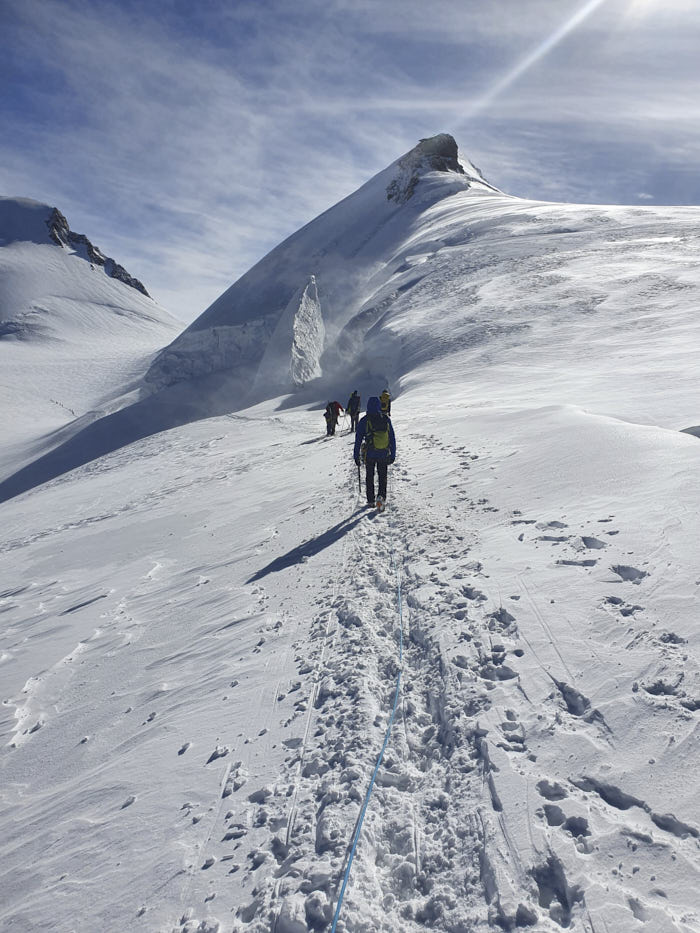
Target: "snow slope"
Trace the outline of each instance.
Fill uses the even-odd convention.
[[[359,805],[383,737],[397,670],[397,576],[402,575],[405,657],[400,711],[353,869],[342,930],[496,929],[530,923],[537,929],[633,930],[698,930],[698,894],[697,744],[698,684],[696,473],[700,451],[695,438],[561,408],[515,413],[444,414],[427,422],[427,408],[410,417],[399,403],[394,418],[400,446],[387,515],[377,519],[360,508],[348,438],[320,439],[320,417],[260,410],[185,426],[131,446],[3,506],[3,824],[2,923],[19,929],[204,930],[326,929]]]
[[[698,210],[694,208],[634,208],[528,202],[501,194],[465,159],[457,160],[457,144],[445,134],[425,141],[271,252],[155,358],[136,403],[87,427],[42,458],[38,458],[0,484],[0,501],[149,434],[200,418],[242,409],[285,392],[291,396],[287,404],[319,404],[352,386],[365,396],[390,383],[395,395],[423,377],[426,365],[438,400],[440,384],[462,382],[464,403],[474,395],[505,405],[569,403],[634,421],[683,429],[696,424],[694,356],[698,341]]]
[[[216,414],[223,391],[229,407],[240,407],[285,392],[316,402],[334,390],[338,379],[363,386],[365,396],[383,382],[400,392],[423,366],[440,360],[447,379],[464,378],[467,397],[471,379],[506,403],[523,369],[538,367],[538,390],[530,402],[569,401],[603,409],[614,396],[613,414],[657,424],[671,411],[673,426],[683,427],[696,413],[692,360],[698,341],[698,210],[694,208],[633,208],[524,202],[496,191],[466,159],[456,160],[457,146],[451,137],[443,135],[424,141],[369,182],[281,244],[237,282],[155,359],[146,380],[154,388],[216,374],[218,378],[210,402],[201,388],[196,389],[206,408]],[[295,317],[304,318],[309,286],[314,289],[315,325],[295,330]],[[302,375],[295,367],[300,348],[307,349],[308,363]],[[619,379],[637,395],[629,400],[615,389]],[[307,382],[307,395],[298,391]]]
[[[156,388],[215,372],[227,373],[243,401],[258,397],[269,398],[303,384],[324,370],[316,345],[317,324],[301,342],[317,363],[301,378],[294,361],[301,345],[297,321],[305,316],[305,303],[310,277],[327,347],[332,346],[343,327],[365,308],[367,294],[376,290],[375,276],[384,281],[386,266],[404,245],[414,219],[435,202],[455,192],[496,191],[467,159],[458,159],[457,145],[453,138],[444,134],[423,141],[352,194],[283,242],[226,291],[155,360],[146,380]]]
[[[244,410],[205,418],[212,399],[196,378],[162,390],[133,408],[146,419],[175,392],[194,420],[139,439],[29,488],[3,502],[0,669],[2,676],[0,928],[285,933],[330,929],[354,828],[388,725],[403,645],[400,705],[365,820],[338,925],[338,931],[492,931],[510,929],[691,933],[700,930],[699,647],[698,439],[678,429],[700,423],[693,390],[698,342],[697,209],[634,209],[535,204],[475,189],[414,203],[396,255],[387,266],[358,259],[357,304],[332,318],[323,312],[324,278],[306,267],[299,285],[295,333],[324,334],[323,356],[302,355],[312,381]],[[325,439],[322,406],[329,391],[343,403],[351,372],[365,396],[390,379],[399,456],[391,472],[388,511],[380,517],[364,508],[348,434]],[[348,325],[373,361],[365,374],[337,338]],[[432,172],[417,181],[402,209],[442,180]],[[122,411],[102,428],[120,430]],[[249,357],[251,380],[264,366]],[[337,346],[336,370],[323,368]]]
[[[25,199],[0,198],[0,394],[4,426],[4,443],[0,463],[0,474],[8,470],[7,464],[33,458],[59,441],[53,433],[88,412],[107,409],[107,397],[138,381],[154,352],[181,329],[180,325],[144,293],[145,288],[112,260],[103,256],[84,236],[73,234],[61,214],[47,205]]]

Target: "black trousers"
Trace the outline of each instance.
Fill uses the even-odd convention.
[[[350,411],[351,425],[351,431],[356,430],[359,418],[359,412],[354,412]]]
[[[375,496],[374,472],[376,467],[378,478],[378,496],[385,500],[387,495],[387,485],[388,463],[385,461],[378,461],[373,459],[367,458],[366,463],[366,484],[367,500],[374,502]]]

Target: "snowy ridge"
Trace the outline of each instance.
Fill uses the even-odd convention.
[[[78,234],[72,231],[65,216],[56,208],[28,199],[0,197],[0,246],[22,241],[43,244],[51,241],[60,247],[75,253],[94,266],[101,267],[108,277],[116,279],[150,297],[144,285],[137,279],[132,276],[116,261],[106,256],[83,234]]]
[[[30,200],[0,198],[0,390],[4,420],[3,448],[0,454],[0,478],[63,442],[67,434],[74,433],[113,409],[115,397],[134,389],[156,351],[182,327],[140,289],[125,279],[114,262],[101,256],[86,238],[73,242],[64,217],[47,206]],[[67,240],[60,247],[51,241],[48,222],[60,218],[52,230]]]
[[[347,933],[542,931],[700,933],[700,814],[699,799],[700,634],[697,623],[700,497],[697,392],[700,209],[594,207],[529,203],[481,188],[456,170],[426,172],[402,206],[386,198],[397,164],[273,251],[163,353],[153,369],[157,391],[78,429],[62,409],[63,444],[19,470],[28,449],[7,454],[16,472],[3,483],[0,606],[0,817],[5,845],[0,871],[0,927],[63,933],[133,930],[148,933],[329,933],[361,805],[391,716],[398,665],[397,573],[401,575],[404,642],[400,702],[355,855],[338,929]],[[345,420],[334,437],[324,437],[323,404],[358,387],[365,401],[388,383],[398,448],[384,514],[366,509]],[[31,373],[43,365],[38,341],[0,341],[24,352]],[[84,328],[68,315],[59,319],[72,341]],[[147,299],[100,274],[111,288]],[[244,408],[250,385],[260,403]]]
[[[100,250],[94,246],[84,234],[77,234],[70,230],[67,220],[58,209],[54,208],[46,222],[49,229],[49,234],[51,238],[57,245],[75,249],[77,253],[94,265],[101,266],[109,277],[114,278],[150,297],[145,287],[140,281],[129,274],[124,268],[109,257],[104,256]]]
[[[403,204],[412,197],[418,184],[423,176],[429,172],[454,172],[468,177],[469,181],[473,181],[500,194],[486,182],[480,171],[466,159],[460,160],[456,141],[449,134],[440,134],[434,137],[421,140],[417,146],[398,161],[395,177],[387,187],[387,198]]]
[[[360,311],[375,274],[381,275],[386,263],[398,252],[414,217],[438,200],[458,191],[476,190],[496,192],[469,162],[467,172],[457,158],[457,145],[453,138],[445,134],[425,140],[358,190],[286,240],[239,280],[157,357],[145,380],[156,389],[209,372],[223,371],[241,386],[248,385],[247,374],[260,364],[268,341],[274,345],[276,355],[288,360],[292,352],[293,335],[289,320],[289,308],[312,275],[324,310],[324,349],[334,355],[335,336]],[[256,380],[258,390],[264,380],[268,390],[263,396],[248,393],[248,403],[257,397],[271,397],[299,386],[300,372],[293,378],[286,363],[269,383],[270,367],[262,362],[266,377]],[[325,366],[323,359],[303,373],[304,383],[320,376]],[[221,329],[248,327],[252,340],[239,339],[240,332]],[[222,344],[221,333],[232,333],[232,339]],[[343,367],[350,369],[354,361],[343,360]],[[328,364],[335,375],[338,365]]]
[[[448,155],[438,145],[440,171],[422,149],[435,140],[426,141],[271,252],[158,356],[145,379],[155,390],[218,372],[240,406],[290,392],[300,401],[320,401],[338,380],[362,386],[365,395],[381,383],[408,386],[422,365],[432,366],[440,358],[445,372],[453,372],[508,397],[502,385],[529,364],[541,369],[533,402],[547,404],[550,398],[579,405],[583,388],[595,409],[659,424],[664,412],[676,411],[675,427],[684,428],[694,419],[692,384],[679,384],[691,370],[674,362],[697,344],[697,320],[690,308],[699,286],[695,262],[697,209],[608,207],[529,202],[501,194],[474,175],[453,169],[454,139],[440,135]],[[292,377],[289,364],[294,339],[290,311],[312,273],[324,323],[323,354],[304,374],[305,387]],[[411,178],[416,164],[426,168],[411,198],[400,204],[386,200],[386,189],[398,178]],[[626,332],[634,342],[634,353],[619,361],[609,330]],[[612,391],[620,366],[634,372],[633,398]],[[655,374],[653,387],[642,378],[661,353],[668,361],[667,379]],[[206,408],[205,394],[192,386]],[[616,396],[614,409],[604,407]],[[500,368],[501,382],[492,378]]]

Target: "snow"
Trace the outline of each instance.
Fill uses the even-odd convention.
[[[391,258],[404,242],[412,220],[430,204],[452,192],[470,190],[495,191],[465,159],[466,170],[457,160],[454,140],[446,134],[435,139],[443,141],[441,145],[424,141],[359,189],[286,240],[233,285],[159,355],[148,373],[147,380],[156,390],[184,379],[223,371],[236,384],[238,393],[249,402],[293,390],[299,384],[289,371],[293,355],[293,336],[288,325],[290,305],[313,276],[317,286],[324,326],[331,348],[339,331],[360,311],[375,274],[383,276]],[[255,381],[251,390],[251,370],[254,374],[268,347],[273,345],[280,364],[274,385],[267,384],[261,396]],[[325,369],[337,375],[337,363],[328,360]],[[316,375],[315,366],[306,378]]]
[[[60,431],[77,418],[92,420],[110,409],[114,398],[138,382],[156,350],[181,329],[179,324],[149,298],[93,266],[83,258],[51,242],[47,222],[53,208],[27,199],[0,198],[0,394],[3,416],[3,450],[0,456],[0,477],[12,467],[31,460],[57,443]]]
[[[125,434],[73,469],[47,470],[2,504],[0,811],[3,829],[0,926],[24,930],[329,931],[349,844],[391,713],[403,633],[401,695],[393,730],[369,805],[338,926],[339,931],[607,930],[689,933],[700,930],[698,585],[699,439],[683,430],[699,422],[694,390],[698,336],[697,208],[628,209],[525,202],[460,182],[460,173],[427,172],[401,207],[384,195],[397,164],[360,201],[349,199],[350,230],[360,230],[363,209],[395,226],[353,257],[342,229],[321,273],[300,260],[292,237],[169,350],[171,365],[205,364],[212,333],[240,327],[263,334],[260,355],[239,343],[247,379],[265,399],[222,413],[201,381],[183,381],[103,421],[105,435],[144,420],[144,431],[129,444]],[[346,423],[325,438],[325,397],[381,391],[387,380],[398,447],[385,514],[364,509]],[[272,397],[270,358],[290,360],[292,335],[324,372],[290,394]],[[280,298],[278,317],[263,322],[256,286]],[[174,398],[184,409],[169,431],[150,432]],[[37,341],[25,344],[24,382],[41,360]],[[230,300],[242,289],[252,302],[232,313]]]

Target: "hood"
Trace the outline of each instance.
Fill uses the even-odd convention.
[[[373,396],[368,399],[366,411],[367,411],[367,414],[378,413],[381,411],[381,406],[379,398]]]

